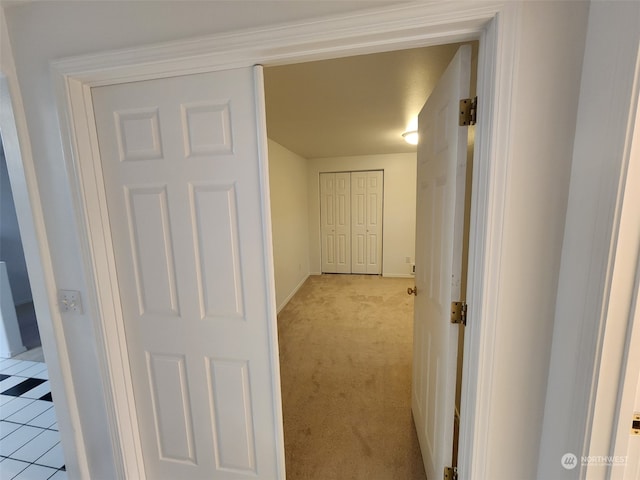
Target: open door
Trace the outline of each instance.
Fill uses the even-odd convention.
[[[264,259],[270,254],[266,230],[268,210],[261,205],[264,196],[259,151],[267,135],[257,125],[259,93],[262,88],[262,67],[258,67],[157,79],[92,88],[92,95],[100,152],[100,160],[116,270],[122,319],[112,319],[123,322],[146,476],[155,479],[205,478],[214,479],[284,479],[280,391],[275,387],[279,377],[276,338],[272,331],[275,313],[270,295],[271,274]]]
[[[415,300],[412,399],[412,409],[427,476],[430,480],[442,479],[445,467],[453,468],[454,422],[455,409],[458,336],[461,326],[451,323],[451,302],[461,300],[462,248],[463,242],[465,183],[467,156],[467,127],[459,127],[459,101],[469,95],[470,77],[471,46],[462,46],[458,51],[428,99],[419,116],[419,139],[417,163],[416,281]]]

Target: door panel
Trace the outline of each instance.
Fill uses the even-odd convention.
[[[267,479],[283,478],[280,454],[281,419],[276,417],[279,392],[273,389],[273,379],[279,375],[269,328],[273,321],[267,296],[266,247],[264,240],[258,140],[263,133],[256,129],[255,85],[253,69],[248,68],[93,88],[92,93],[125,330],[144,459],[149,479],[197,478],[226,479],[256,478]]]
[[[380,274],[382,270],[382,215],[383,171],[378,171],[351,172],[352,233],[352,272],[363,274]]]
[[[457,119],[459,99],[469,96],[471,47],[463,46],[459,50],[428,99],[419,116],[419,131],[417,188],[416,259],[416,278],[417,294],[415,301],[412,409],[428,478],[442,478],[444,467],[452,465],[457,345],[459,327],[450,323],[450,301],[459,300],[461,277],[464,206],[464,191],[467,155],[467,127],[459,127]]]
[[[207,358],[207,376],[210,396],[214,401],[210,404],[215,407],[212,416],[215,428],[214,433],[214,441],[216,460],[221,469],[241,471],[255,473],[256,464],[251,406],[249,374],[249,364],[245,361]]]
[[[195,456],[192,411],[190,405],[188,388],[186,384],[185,355],[175,355],[152,354],[147,352],[147,370],[149,374],[149,380],[154,419],[159,439],[160,458],[173,461],[195,463]]]
[[[169,222],[166,185],[158,187],[125,187],[127,218],[131,235],[131,243],[134,273],[138,298],[138,308],[140,315],[153,314],[171,316],[179,316],[175,270],[174,252],[169,232]]]
[[[351,240],[350,236],[351,222],[350,173],[320,173],[321,214],[321,245],[322,273],[351,273]]]
[[[337,260],[336,265],[336,273],[351,273],[351,185],[349,173],[336,173],[336,188],[335,192],[336,202],[336,256]]]
[[[367,231],[367,197],[366,172],[351,172],[351,179],[352,229],[352,272],[360,274],[366,273],[368,244]]]
[[[367,195],[367,209],[366,216],[367,246],[368,250],[366,270],[367,274],[382,274],[382,221],[383,191],[383,171],[375,171],[373,172],[367,172],[366,182],[367,186],[366,197]]]
[[[236,190],[234,185],[221,185],[213,187],[206,185],[190,185],[190,195],[193,236],[197,241],[194,243],[201,319],[226,318],[243,318],[243,309],[242,275],[238,248],[238,220],[236,200]],[[224,284],[217,283],[215,279],[221,275],[231,280]],[[210,219],[216,219],[216,223],[211,222]]]
[[[336,210],[335,203],[335,173],[326,173],[320,174],[320,181],[321,209],[320,213],[321,217],[321,271],[324,273],[337,273],[336,248],[336,229],[335,214]]]

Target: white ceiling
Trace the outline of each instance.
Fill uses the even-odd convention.
[[[460,44],[446,45],[358,56],[265,68],[265,84],[268,137],[305,158],[314,158],[374,154],[414,152],[416,147],[406,144],[401,135],[417,115]],[[474,61],[477,57],[477,42],[474,42]],[[475,73],[475,61],[471,68]]]

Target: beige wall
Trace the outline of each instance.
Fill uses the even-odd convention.
[[[414,262],[415,248],[416,154],[390,154],[388,155],[370,155],[347,157],[338,157],[308,160],[309,218],[309,239],[310,273],[319,274],[321,269],[319,188],[319,173],[326,172],[368,170],[384,170],[383,247],[383,276],[411,276],[411,263],[406,263],[406,257],[410,257],[410,262]]]
[[[308,160],[269,139],[269,163],[276,299],[278,310],[282,308],[310,274],[321,274],[320,229],[319,172],[371,170],[384,170],[383,245],[383,276],[411,277],[411,265],[414,261],[415,241],[415,205],[416,159],[415,154],[400,154],[326,158]]]
[[[272,231],[277,309],[280,311],[309,275],[308,209],[307,178],[307,160],[273,141],[269,139],[269,167],[271,199]]]

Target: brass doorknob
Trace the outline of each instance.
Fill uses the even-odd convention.
[[[409,287],[407,290],[407,293],[410,295],[414,294],[412,295],[416,296],[417,294],[417,287],[414,286],[413,288]]]

